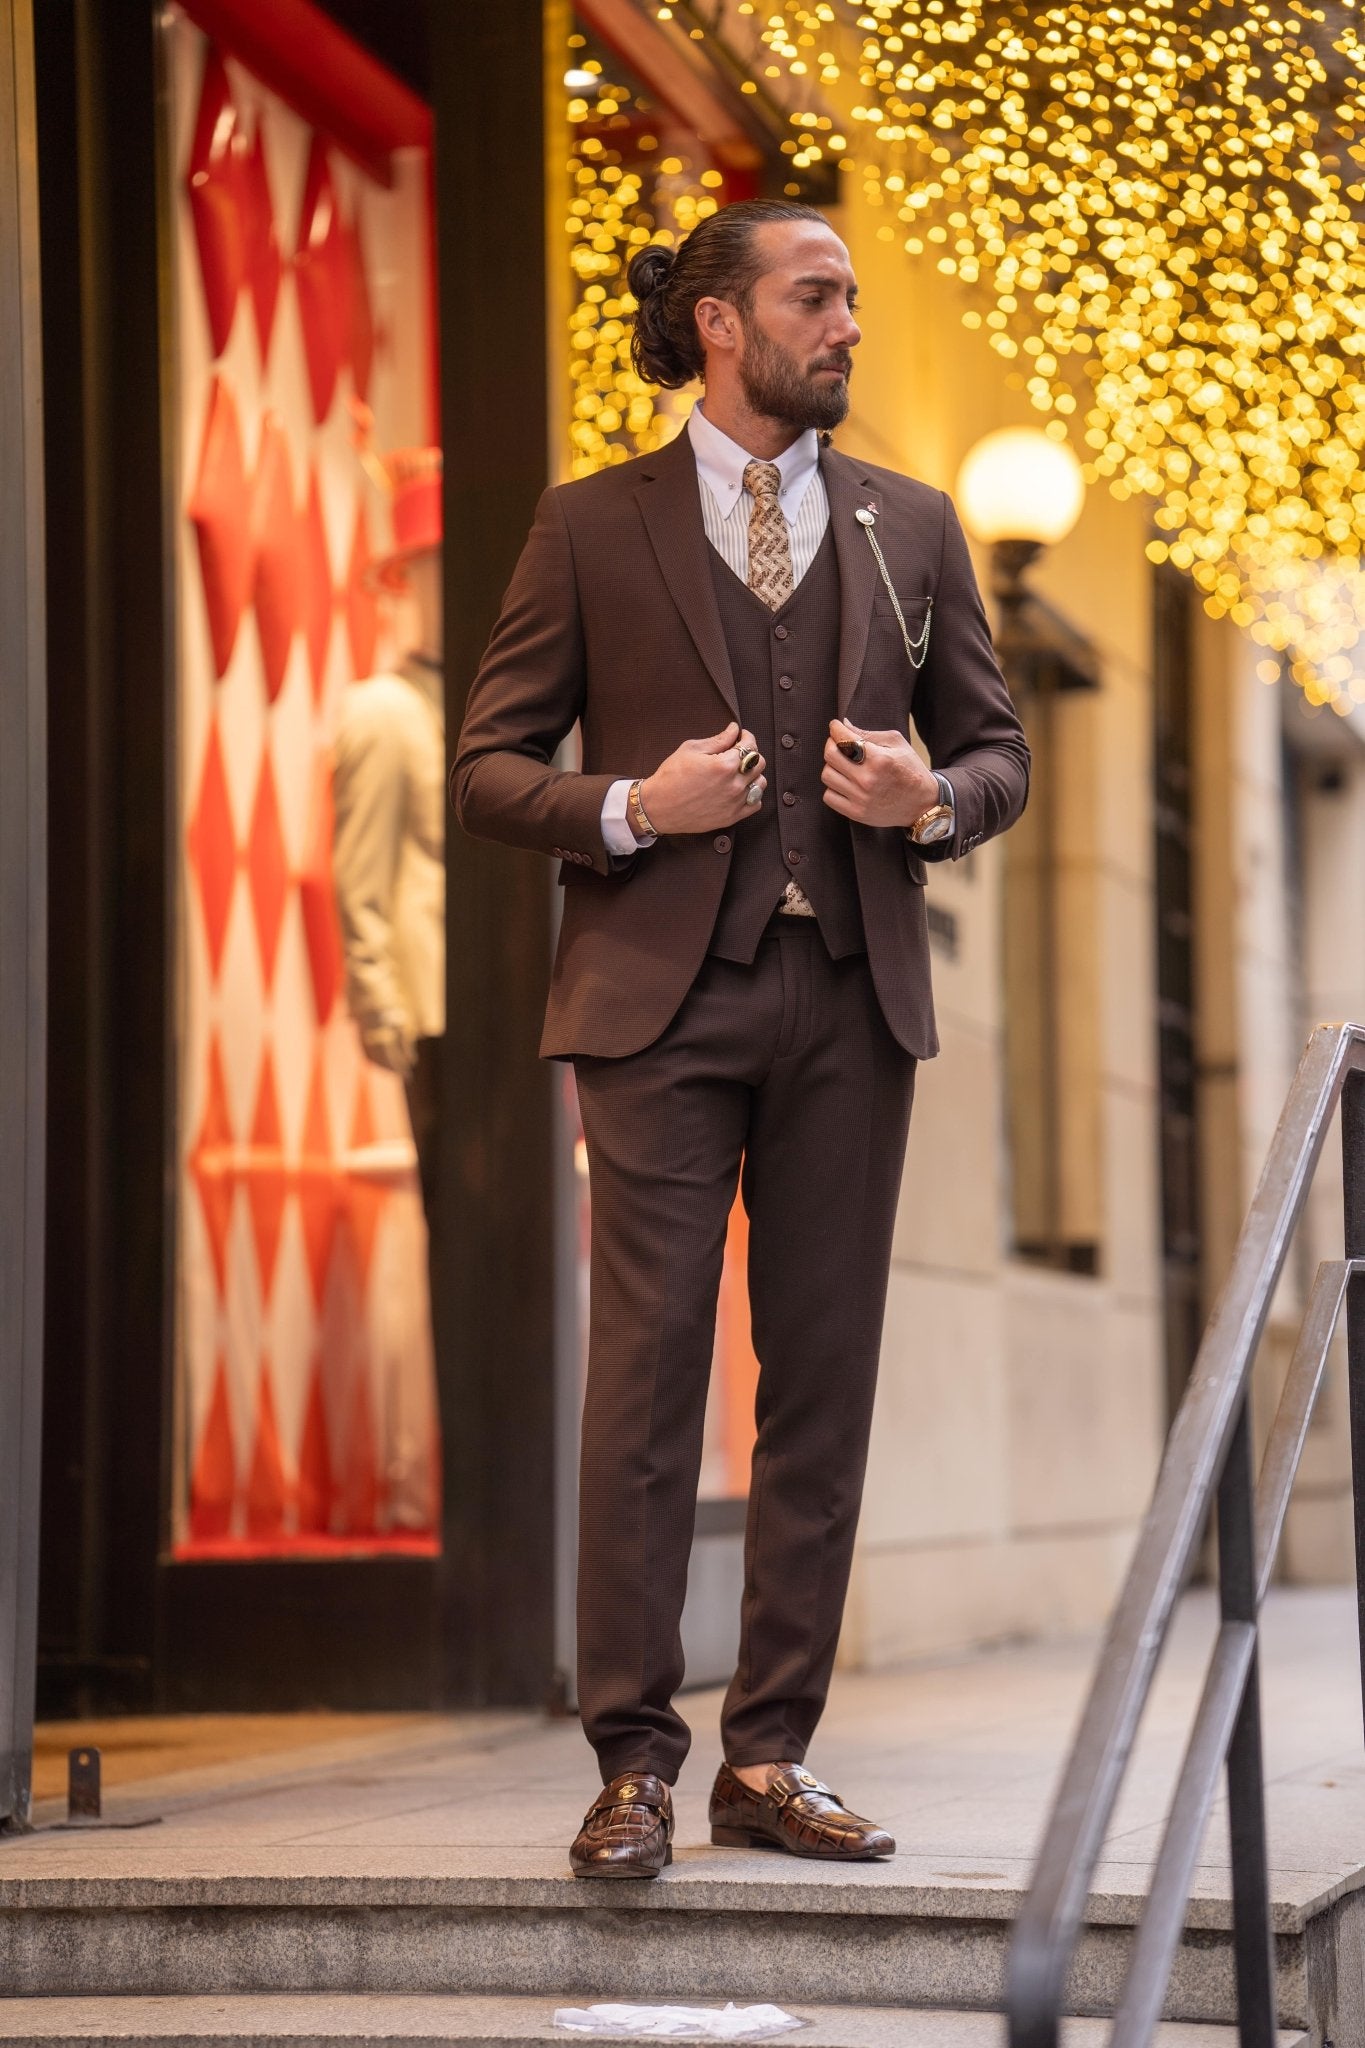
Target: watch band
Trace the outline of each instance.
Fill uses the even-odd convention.
[[[909,826],[902,828],[908,842],[918,848],[921,843],[916,834],[922,822],[936,810],[947,811],[954,832],[956,828],[956,815],[955,796],[951,784],[945,776],[932,770],[938,789],[938,804],[928,806]],[[934,843],[943,843],[938,838]]]

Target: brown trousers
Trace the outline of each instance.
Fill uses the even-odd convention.
[[[823,1708],[842,1618],[865,1468],[892,1239],[916,1067],[887,1029],[863,954],[831,962],[813,919],[774,918],[750,967],[709,956],[674,1020],[656,1042],[635,1056],[575,1061],[593,1202],[590,1350],[582,1440],[578,1617],[580,1708],[605,1781],[637,1767],[673,1783],[690,1746],[689,1730],[672,1702],[684,1675],[681,1632],[724,1241],[740,1163],[750,1227],[749,1282],[754,1345],[760,1364],[738,1665],[723,1706],[722,1744],[730,1764],[802,1759]]]

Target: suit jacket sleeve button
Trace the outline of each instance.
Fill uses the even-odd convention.
[[[732,841],[730,835],[722,833],[715,836],[713,843],[715,850],[723,855],[731,850]]]

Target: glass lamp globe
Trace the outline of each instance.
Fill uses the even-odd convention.
[[[971,448],[959,471],[955,496],[965,525],[982,544],[1012,541],[1051,546],[1071,532],[1082,510],[1085,488],[1078,460],[1069,445],[1031,427],[1011,427],[988,433]]]

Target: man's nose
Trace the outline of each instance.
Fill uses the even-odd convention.
[[[835,328],[827,338],[829,347],[854,348],[861,339],[861,330],[851,313],[846,313],[836,321]]]

